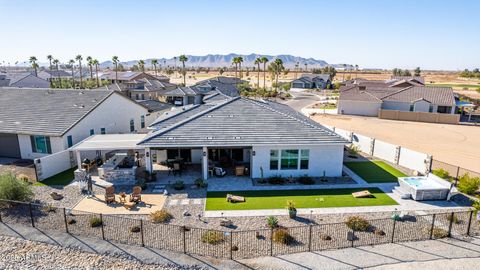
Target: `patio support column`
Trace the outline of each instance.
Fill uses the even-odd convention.
[[[76,150],[76,154],[77,164],[78,168],[76,169],[82,169],[82,167],[81,154],[79,150]]]
[[[151,157],[150,148],[145,148],[145,155],[146,171],[151,172],[152,172],[152,161]]]
[[[205,145],[202,149],[202,171],[203,179],[206,180],[208,179],[208,149]]]

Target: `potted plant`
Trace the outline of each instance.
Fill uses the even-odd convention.
[[[292,219],[296,218],[297,212],[297,208],[296,210],[295,205],[293,201],[287,201],[287,207],[289,215],[290,218]]]

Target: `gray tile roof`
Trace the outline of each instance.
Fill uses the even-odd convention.
[[[0,133],[33,134],[40,135],[61,136],[97,106],[114,93],[113,91],[60,89],[12,88],[0,88]]]
[[[189,105],[182,107],[174,107],[174,109],[165,113],[154,121],[149,127],[157,130],[166,128],[171,126],[179,122],[189,118],[205,111],[217,105],[217,103],[207,103],[209,104],[197,105]]]
[[[155,112],[167,110],[172,108],[173,106],[172,104],[161,102],[157,100],[141,100],[136,102],[143,106],[147,108],[149,112]]]
[[[363,101],[368,102],[373,102],[382,103],[381,99],[370,93],[364,90],[359,90],[358,86],[342,91],[340,91],[339,101],[340,100]]]
[[[192,87],[178,87],[175,89],[167,91],[162,95],[166,96],[194,96],[199,94],[203,94],[203,91],[201,91],[197,88],[194,86],[190,86]]]
[[[41,78],[37,77],[29,72],[19,72],[21,73],[14,72],[9,73],[0,73],[0,86],[18,87],[27,88],[41,88],[50,87],[50,82],[47,81]]]
[[[454,94],[452,88],[444,87],[423,87],[411,87],[400,90],[383,98],[383,100],[392,101],[407,102],[412,103],[420,99],[423,99],[431,103],[436,105],[447,106],[455,106],[455,101]]]
[[[346,144],[346,140],[317,123],[295,112],[289,107],[270,102],[256,101],[246,98],[236,97],[214,106],[210,106],[205,110],[179,121],[172,125],[154,132],[147,136],[139,145],[156,147],[199,146],[236,146],[269,145],[336,144]],[[207,103],[198,107],[208,106]]]

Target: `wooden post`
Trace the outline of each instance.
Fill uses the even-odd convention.
[[[66,211],[64,207],[63,210],[64,221],[66,233],[69,233],[68,226],[67,218],[66,215]]]
[[[432,217],[432,222],[430,232],[430,239],[433,239],[433,233],[435,220],[436,214],[433,214]]]
[[[35,223],[32,209],[32,205],[33,204],[29,203],[29,209],[31,220],[32,227],[35,227]]]
[[[143,248],[145,246],[144,241],[144,234],[143,221],[144,220],[140,219],[140,223],[141,239],[141,244]]]

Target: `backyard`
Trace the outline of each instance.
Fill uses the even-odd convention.
[[[74,178],[74,172],[76,168],[72,168],[50,177],[40,182],[40,181],[35,183],[34,185],[37,186],[65,186],[69,184]]]
[[[361,162],[345,162],[344,164],[351,170],[356,174],[369,183],[386,183],[397,182],[397,177],[403,177],[408,176],[382,161],[363,161]]]
[[[373,206],[388,205],[396,205],[396,202],[378,188],[371,188],[367,189],[374,195],[370,198],[354,198],[351,193],[366,189],[320,189],[298,190],[267,190],[245,191],[213,192],[207,192],[206,210],[247,210],[270,209],[283,209],[287,206],[287,201],[294,201],[296,208],[316,208],[339,207]],[[227,193],[245,197],[247,202],[230,203],[226,201],[226,195]]]

